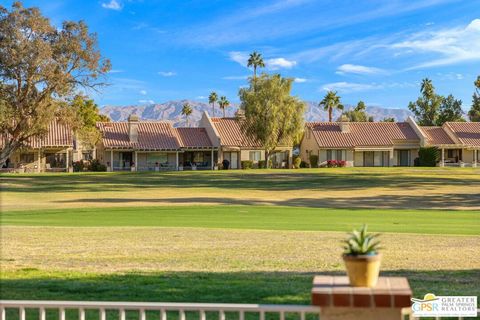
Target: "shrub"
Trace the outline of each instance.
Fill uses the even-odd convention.
[[[102,165],[98,159],[94,159],[90,161],[90,166],[89,164],[88,170],[91,171],[102,172],[107,170],[107,168],[103,163]]]
[[[310,155],[309,159],[310,163],[310,166],[313,168],[317,168],[318,166],[318,155]]]
[[[258,168],[265,168],[265,162],[266,164],[265,160],[259,160],[258,163]]]
[[[336,167],[346,167],[346,161],[342,160],[328,160],[327,163],[327,167],[331,168]]]
[[[349,239],[342,241],[345,243],[344,250],[344,254],[349,255],[375,255],[378,253],[379,247],[380,242],[377,240],[379,235],[377,234],[371,234],[367,233],[367,225],[365,225],[359,230],[353,230],[353,232],[349,234]]]
[[[310,168],[310,164],[304,161],[301,161],[300,166],[300,168]]]
[[[241,161],[241,165],[242,169],[252,169],[253,167],[253,161],[249,160],[243,160],[245,161]]]
[[[301,163],[302,161],[300,157],[297,156],[293,158],[293,163],[294,169],[295,167],[297,169],[301,167]]]
[[[419,166],[428,167],[435,167],[438,161],[439,156],[439,152],[438,148],[434,147],[423,147],[419,149],[419,154],[418,152],[419,158]]]
[[[73,171],[76,172],[80,172],[85,170],[86,169],[86,165],[83,160],[81,160],[79,161],[73,162]]]

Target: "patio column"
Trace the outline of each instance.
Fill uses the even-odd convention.
[[[69,170],[69,151],[67,148],[66,155],[66,172],[70,171]]]
[[[394,165],[394,151],[395,150],[391,149],[389,151],[389,159],[388,166],[391,167]],[[410,166],[410,163],[409,164]]]
[[[441,151],[441,161],[440,166],[443,167],[444,167],[444,148],[442,148]]]
[[[212,146],[211,153],[211,170],[215,169],[214,168],[214,150]]]
[[[38,164],[37,168],[37,172],[40,173],[41,171],[41,150],[39,147],[38,154],[38,160],[37,164]]]
[[[135,167],[135,171],[138,171],[138,152],[136,151],[134,151],[134,155]]]
[[[176,155],[176,170],[180,169],[179,168],[179,155],[177,150]]]
[[[474,149],[473,152],[473,162],[472,167],[476,167],[477,165],[477,160],[478,162],[477,156],[478,150]]]
[[[113,167],[114,169],[113,160],[113,148],[111,151],[110,159],[111,157],[110,166],[112,172],[114,171]]]

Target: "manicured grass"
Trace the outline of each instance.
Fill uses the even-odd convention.
[[[2,225],[45,226],[119,226],[188,227],[239,229],[333,231],[346,231],[366,223],[372,231],[383,232],[395,232],[433,234],[453,234],[476,235],[480,234],[480,211],[404,210],[392,210],[384,209],[370,210],[360,209],[352,210],[317,208],[266,206],[223,206],[195,206],[155,207],[93,208],[82,208],[58,210],[35,210],[18,212],[14,211],[2,213],[0,221]]]
[[[227,204],[248,205],[268,205],[302,207],[343,208],[428,209],[447,209],[480,210],[480,200],[477,193],[480,188],[480,168],[348,168],[326,169],[278,170],[256,170],[141,173],[40,174],[34,175],[2,175],[2,197],[1,208],[5,211],[19,210],[90,207],[168,206],[202,204],[221,205]]]

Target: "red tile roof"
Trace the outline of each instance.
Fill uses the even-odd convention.
[[[409,124],[405,122],[392,123],[388,122],[354,122],[348,123],[349,127],[349,132],[341,132],[339,123],[333,122],[309,122],[305,125],[311,129],[319,147],[326,148],[343,148],[364,147],[387,146],[393,146],[395,142],[405,141],[406,142],[411,141],[418,142],[419,138]]]
[[[129,140],[128,122],[98,122],[97,126],[103,134],[103,143],[106,148],[138,149],[145,150],[166,150],[179,149],[180,147],[176,132],[170,123],[164,122],[137,122],[138,126],[138,142],[134,143]]]
[[[212,144],[206,132],[205,128],[189,128],[183,127],[181,128],[176,128],[177,133],[180,143],[181,147],[197,147],[201,148],[206,147],[212,147]]]
[[[220,137],[220,144],[223,146],[254,148],[261,148],[261,144],[255,140],[245,134],[240,127],[240,123],[237,118],[210,118],[217,131]]]
[[[69,147],[73,147],[73,135],[70,127],[57,121],[53,121],[49,124],[48,129],[46,134],[42,136],[34,137],[30,138],[25,144],[26,147],[37,149],[40,148],[50,148]],[[0,141],[0,148],[4,145],[6,138],[4,135]]]
[[[443,127],[435,126],[420,126],[421,129],[427,138],[427,144],[432,145],[441,145],[456,144],[444,129]]]
[[[449,127],[463,144],[471,146],[480,147],[480,122],[446,122],[445,126]]]

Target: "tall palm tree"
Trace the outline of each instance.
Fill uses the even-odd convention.
[[[216,92],[211,92],[209,96],[209,102],[212,106],[212,117],[216,116],[215,115],[215,103],[217,102],[218,98],[218,96]]]
[[[230,104],[230,103],[225,96],[221,96],[219,102],[218,101],[219,105],[219,106],[223,111],[223,116],[225,119],[225,108],[227,108]]]
[[[323,100],[319,103],[319,107],[323,107],[325,111],[328,111],[329,118],[329,122],[332,122],[332,115],[334,110],[336,109],[343,110],[344,108],[340,101],[340,97],[338,96],[336,91],[328,91]]]
[[[184,104],[182,110],[182,115],[185,115],[186,117],[186,121],[187,127],[189,124],[189,117],[192,113],[193,112],[192,108],[188,102]]]
[[[256,77],[256,73],[257,67],[265,67],[265,64],[263,58],[261,54],[255,51],[250,54],[247,64],[247,67],[253,67],[254,73],[254,80]]]

